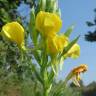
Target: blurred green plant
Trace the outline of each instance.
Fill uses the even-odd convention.
[[[20,65],[18,68],[18,59],[22,57],[20,57],[20,52],[18,48],[14,43],[6,41],[4,37],[3,39],[1,35],[0,34],[0,64],[1,68],[0,66],[1,70],[3,70],[1,69],[5,70],[6,74],[9,73],[10,73],[10,71],[18,73],[19,78],[21,73],[22,74],[24,70],[23,71],[24,66],[23,69]],[[9,22],[13,21],[17,21],[21,24],[23,23],[21,22],[25,19],[21,19],[23,18],[21,17],[19,12],[17,10],[18,6],[19,8],[22,3],[29,4],[29,1],[25,0],[14,0],[16,1],[10,0],[0,0],[0,32],[1,30],[3,25],[4,25]],[[26,38],[26,42],[28,38],[28,33],[27,30],[25,34]],[[33,3],[33,2],[32,0],[30,3],[31,7]],[[24,67],[27,68],[29,67]],[[0,33],[1,34],[1,31]]]
[[[16,20],[18,14],[16,10],[16,9],[19,5],[20,4],[20,0],[16,1],[10,0],[0,0],[0,29],[1,31],[1,27],[8,22],[11,22],[12,20]]]
[[[8,76],[0,79],[0,96],[43,96],[42,92],[43,92],[42,88],[40,83],[35,80],[36,81],[32,81],[32,80],[27,78],[27,80],[23,80],[23,81],[18,80],[18,78],[16,74],[12,73],[11,72]],[[60,96],[82,96],[79,91],[75,90],[75,93],[74,90],[70,87],[69,86],[67,87],[62,91]],[[60,82],[56,83],[54,83],[54,86],[57,86]]]

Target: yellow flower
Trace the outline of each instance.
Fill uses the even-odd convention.
[[[55,33],[59,31],[62,25],[62,22],[59,16],[54,13],[44,12],[45,11],[41,11],[37,14],[36,21],[36,26],[37,30],[41,32],[41,34],[45,37]]]
[[[66,57],[70,57],[74,59],[79,57],[80,53],[80,46],[78,44],[74,44],[72,47],[64,56],[66,59]]]
[[[50,54],[55,55],[53,54],[57,55],[56,54],[63,51],[64,47],[66,47],[68,44],[68,38],[66,36],[62,35],[58,36],[60,35],[54,35],[54,36],[47,38],[47,52]]]
[[[75,68],[71,71],[67,77],[67,80],[70,80],[72,78],[73,79],[73,83],[78,86],[80,86],[79,81],[81,80],[80,75],[80,73],[83,73],[87,71],[88,70],[88,66],[85,64],[81,64],[81,65]]]
[[[6,23],[8,24],[4,25],[2,29],[3,35],[4,36],[11,41],[12,41],[18,44],[19,47],[23,45],[21,44],[24,44],[24,30],[22,26],[17,22],[12,22],[10,23]]]

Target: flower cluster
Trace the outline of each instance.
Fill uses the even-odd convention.
[[[44,12],[45,11],[40,11],[37,16],[36,19],[36,27],[39,32],[40,32],[42,37],[44,37],[44,39],[46,42],[46,48],[48,53],[52,55],[55,55],[59,53],[62,53],[63,49],[69,44],[69,38],[63,34],[61,35],[57,34],[57,31],[58,33],[62,25],[62,21],[58,15],[54,13]],[[80,48],[78,44],[75,44],[69,51],[68,53],[64,55],[64,57],[68,57],[77,58],[80,54]]]
[[[63,49],[69,44],[69,40],[68,37],[63,34],[64,35],[60,35],[56,33],[59,32],[60,29],[62,25],[62,21],[59,16],[54,13],[44,12],[45,11],[41,11],[37,14],[36,19],[36,27],[39,32],[40,32],[41,36],[45,39],[46,43],[46,49],[48,54],[55,55],[59,53],[62,53]],[[3,36],[10,40],[15,42],[15,44],[16,42],[18,46],[23,48],[24,46],[24,28],[17,22],[10,22],[12,23],[7,23],[7,24],[3,26],[2,30]],[[64,57],[68,57],[77,58],[80,54],[80,48],[78,44],[75,44],[68,52],[68,53],[64,55]]]
[[[65,33],[59,33],[62,26],[62,21],[60,17],[60,14],[58,14],[59,10],[59,8],[57,5],[57,0],[37,0],[36,7],[33,3],[33,7],[30,13],[30,19],[29,26],[27,26],[28,36],[25,36],[25,30],[21,24],[20,24],[16,21],[5,24],[2,28],[2,30],[0,33],[4,38],[4,40],[7,40],[13,42],[15,46],[14,47],[18,46],[18,50],[20,50],[20,58],[16,61],[20,62],[17,64],[17,68],[23,68],[24,66],[24,71],[28,72],[30,75],[30,72],[34,73],[35,76],[32,76],[35,78],[36,76],[36,80],[38,80],[43,89],[43,95],[39,95],[42,96],[49,96],[48,94],[50,93],[53,86],[54,77],[58,74],[59,68],[63,69],[61,64],[65,59],[69,57],[75,59],[79,57],[80,53],[80,47],[77,43],[79,36],[70,42],[69,36],[73,30],[73,26],[69,27]],[[52,96],[56,94],[57,96],[58,91],[55,91],[55,89],[58,90],[62,89],[62,87],[64,87],[68,81],[73,78],[76,85],[80,86],[79,83],[80,77],[80,73],[85,73],[83,72],[87,71],[87,65],[83,64],[78,67],[74,68],[68,75],[63,83],[61,83],[59,87],[57,85],[56,87],[58,88],[53,88],[54,90],[53,94]],[[32,42],[32,47],[26,48],[25,45],[27,45],[25,41],[29,40],[29,35]],[[38,87],[38,84],[36,84],[36,87]],[[26,65],[28,68],[25,69]],[[36,60],[31,60],[34,59]],[[47,5],[48,3],[48,7]]]
[[[59,31],[62,25],[62,21],[58,15],[57,14],[43,11],[41,11],[37,14],[35,24],[35,26],[38,33],[39,31],[40,37],[43,41],[44,42],[41,42],[45,44],[42,44],[46,50],[45,50],[47,54],[48,55],[53,56],[53,57],[60,53],[63,53],[64,49],[66,49],[67,46],[69,48],[67,52],[62,56],[64,60],[65,59],[68,57],[75,58],[77,58],[80,54],[80,46],[75,42],[70,48],[69,44],[70,45],[69,37],[64,34],[58,34]],[[24,28],[17,22],[10,22],[12,23],[7,23],[7,24],[3,26],[1,34],[2,34],[2,36],[8,40],[12,41],[13,42],[17,43],[18,47],[22,49],[22,48],[25,49],[24,36],[25,32],[24,34]],[[78,80],[79,82],[80,78],[80,74],[81,72],[85,72],[87,70],[87,66],[83,64],[84,65],[80,65],[80,66],[75,68],[70,72],[65,81],[67,80],[67,81],[74,77],[75,78],[74,82],[79,86]],[[40,49],[43,50],[43,48]]]

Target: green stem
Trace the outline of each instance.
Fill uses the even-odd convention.
[[[45,86],[44,89],[44,96],[48,96],[48,90]]]
[[[45,67],[42,72],[43,82],[43,96],[48,96],[48,89],[47,80],[45,76],[46,72],[45,73],[46,69]]]
[[[41,62],[41,68],[40,66],[41,70],[40,68],[41,72],[43,81],[43,96],[48,96],[49,94],[50,89],[49,91],[50,88],[50,84],[47,82],[49,82],[48,77],[48,69],[47,71],[48,67],[48,64],[47,66],[48,62],[48,57],[46,51],[47,53],[46,46],[46,42],[45,42],[43,47],[42,54],[41,59],[42,57]],[[45,38],[42,42],[46,40],[46,38]]]

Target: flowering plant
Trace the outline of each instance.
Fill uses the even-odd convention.
[[[79,36],[77,37],[72,41],[70,41],[69,37],[72,31],[74,26],[73,25],[70,27],[68,29],[65,33],[60,34],[59,32],[61,27],[62,27],[62,20],[60,16],[60,9],[59,9],[57,0],[39,0],[38,2],[34,2],[36,3],[31,10],[30,16],[30,20],[28,28],[30,38],[32,42],[32,48],[28,47],[25,41],[25,31],[22,25],[17,22],[16,21],[5,24],[2,28],[1,34],[6,41],[15,43],[18,46],[20,54],[20,59],[17,60],[19,61],[18,68],[19,68],[23,66],[27,67],[23,64],[26,64],[29,68],[30,66],[31,74],[35,73],[34,74],[36,79],[37,79],[41,86],[42,92],[40,96],[62,96],[60,95],[59,95],[62,89],[64,89],[68,81],[73,78],[76,85],[80,86],[78,81],[80,80],[80,74],[81,72],[85,72],[87,69],[87,65],[84,64],[77,67],[70,72],[63,82],[59,86],[55,86],[55,88],[54,89],[53,83],[55,79],[55,78],[58,74],[59,68],[59,66],[62,67],[62,62],[69,57],[75,59],[79,57],[80,53],[80,47],[77,43]],[[35,91],[34,93],[34,96],[36,95]]]

